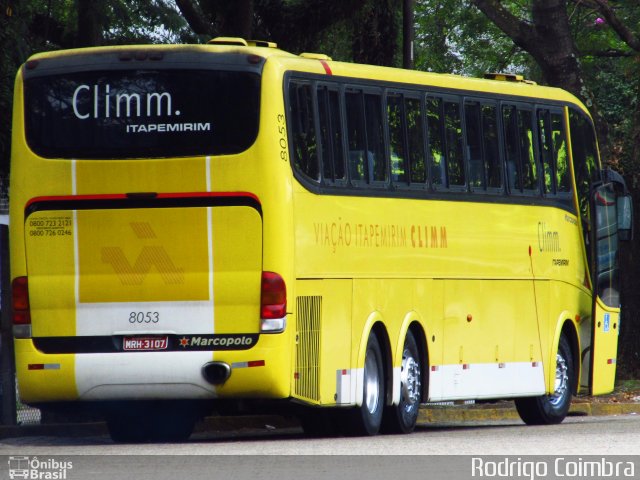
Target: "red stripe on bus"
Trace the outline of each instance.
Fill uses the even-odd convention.
[[[324,60],[320,60],[320,62],[322,65],[325,71],[328,75],[333,75],[332,71],[328,63]]]

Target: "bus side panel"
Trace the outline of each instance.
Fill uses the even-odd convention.
[[[72,214],[67,211],[36,211],[27,218],[25,224],[27,258],[29,281],[32,332],[34,336],[76,336],[76,326],[74,227]]]
[[[31,339],[14,339],[15,348],[17,385],[20,393],[20,400],[25,403],[56,401],[70,401],[78,398],[75,376],[75,355],[70,354],[53,356],[45,354],[36,350]]]
[[[449,280],[445,282],[445,345],[442,369],[443,382],[442,399],[491,398],[543,394],[544,385],[533,284],[530,280]]]
[[[585,371],[585,357],[588,363],[590,344],[590,326],[591,318],[590,307],[591,299],[587,290],[568,283],[552,280],[549,291],[549,305],[547,312],[546,328],[541,323],[541,342],[545,368],[546,393],[554,392],[556,356],[559,342],[563,327],[568,322],[572,324],[577,336],[576,351],[573,352],[574,358],[574,366],[579,379],[584,373],[589,371],[588,364]],[[581,380],[576,386],[579,392],[582,384]]]
[[[293,396],[310,403],[326,405],[352,404],[355,393],[355,373],[352,369],[350,353],[352,348],[351,320],[352,281],[348,279],[327,279],[323,280],[297,280],[296,285],[296,320],[295,363],[292,382],[293,386],[292,390]]]

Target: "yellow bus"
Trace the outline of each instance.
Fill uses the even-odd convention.
[[[119,46],[41,53],[30,58],[19,70],[15,86],[12,147],[10,225],[13,316],[18,384],[22,401],[47,409],[93,410],[103,415],[116,442],[187,439],[197,419],[212,412],[282,411],[299,415],[304,430],[317,434],[335,427],[356,434],[414,430],[421,403],[463,400],[513,399],[527,424],[561,423],[574,393],[606,393],[613,389],[619,328],[618,241],[631,237],[630,200],[620,175],[601,168],[592,122],[584,106],[570,94],[505,74],[478,79],[336,62],[321,54],[288,54],[271,43],[219,37],[207,45]]]

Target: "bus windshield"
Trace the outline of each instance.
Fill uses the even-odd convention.
[[[28,145],[36,154],[48,158],[112,159],[234,154],[246,150],[255,140],[258,129],[260,76],[255,72],[239,71],[171,69],[152,70],[129,70],[90,71],[31,77],[25,81],[25,126]]]

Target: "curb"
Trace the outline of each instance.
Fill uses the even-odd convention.
[[[450,406],[432,405],[422,406],[419,413],[418,424],[456,423],[507,420],[521,421],[513,402],[499,402],[495,404],[454,405]],[[252,416],[207,417],[195,427],[194,433],[215,432],[240,432],[248,430],[273,431],[300,427],[296,418],[271,415],[250,415]],[[20,437],[49,436],[60,437],[83,437],[108,435],[108,431],[105,422],[94,422],[90,423],[59,423],[30,425],[0,426],[0,439]],[[625,415],[640,415],[640,403],[594,403],[576,401],[572,405],[568,416],[602,416]]]
[[[640,403],[606,403],[592,402],[594,403],[582,402],[579,403],[575,402],[570,410],[570,415],[573,414],[577,416],[581,415],[594,416],[621,415],[635,415],[640,414]]]
[[[499,420],[521,420],[512,402],[502,402],[497,404],[485,405],[434,406],[422,407],[419,414],[418,423],[426,424],[431,423],[442,423]],[[613,403],[583,402],[577,401],[572,404],[568,416],[597,416],[620,415],[640,415],[640,403]]]

